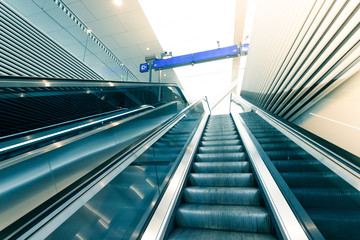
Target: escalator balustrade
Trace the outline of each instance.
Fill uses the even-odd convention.
[[[210,116],[194,161],[187,185],[183,190],[182,202],[176,211],[175,218],[174,228],[168,239],[250,239],[256,238],[263,239],[274,239],[274,230],[269,213],[264,205],[264,201],[253,174],[249,163],[248,158],[232,120],[229,115]]]
[[[240,114],[243,119],[266,153],[280,174],[322,234],[327,239],[359,239],[360,233],[360,193],[328,168],[273,127],[254,112]]]

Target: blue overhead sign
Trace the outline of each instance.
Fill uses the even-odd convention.
[[[166,69],[183,66],[193,64],[211,61],[233,57],[237,57],[239,54],[239,49],[237,45],[233,45],[233,46],[221,48],[190,54],[164,59],[155,60],[153,63],[153,69],[157,70]],[[149,67],[147,63],[145,63],[140,65],[140,72],[147,72]]]
[[[144,64],[140,64],[140,72],[143,73],[144,72],[148,72],[149,68],[149,67],[148,63],[142,63]]]
[[[232,57],[237,57],[239,53],[239,50],[237,45],[233,45],[233,46],[221,48],[190,54],[174,57],[165,59],[155,60],[153,63],[153,68],[156,70],[171,68],[182,66],[199,63],[204,62],[217,60]]]

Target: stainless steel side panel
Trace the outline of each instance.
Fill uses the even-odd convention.
[[[13,162],[17,162],[0,170],[0,230],[4,230],[3,229],[67,187],[75,181],[82,177],[101,164],[108,160],[113,156],[158,126],[172,116],[178,111],[176,102],[135,116],[105,126],[59,142],[54,143],[50,145],[22,155],[16,158],[24,158]]]

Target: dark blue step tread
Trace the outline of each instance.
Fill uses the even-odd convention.
[[[240,145],[241,141],[238,139],[234,140],[222,140],[206,141],[202,141],[200,144],[200,146],[218,146],[235,145]]]
[[[275,240],[276,238],[269,234],[246,233],[240,232],[223,231],[217,230],[211,230],[196,228],[182,228],[178,227],[172,232],[168,238],[170,240],[188,240],[192,239],[201,240],[243,240]]]
[[[237,162],[194,162],[192,168],[192,172],[197,173],[241,173],[248,172],[248,174],[251,170],[250,169],[249,162],[247,161],[241,161]]]
[[[359,239],[360,233],[360,210],[348,209],[333,209],[311,208],[305,209],[309,215],[325,238],[326,239]]]
[[[339,184],[343,184],[343,180],[341,180],[339,176],[332,172],[282,172],[281,175],[284,179],[287,184],[292,188],[331,188],[336,187],[335,183],[338,182]]]
[[[232,131],[223,131],[211,132],[207,132],[205,131],[203,136],[216,136],[229,135],[233,135],[238,133],[234,130],[230,130]]]
[[[191,173],[189,179],[191,185],[194,186],[202,186],[227,187],[251,187],[256,186],[256,183],[254,177],[252,173]]]
[[[311,172],[319,171],[321,172],[330,171],[327,167],[317,160],[312,160],[308,159],[310,160],[298,160],[282,161],[284,160],[272,161],[272,162],[279,172],[306,172],[304,171]]]
[[[360,209],[360,192],[355,189],[351,190],[342,190],[335,188],[294,188],[292,190],[295,195],[302,205],[306,208],[310,207],[311,208],[328,208],[330,212],[333,208],[337,209],[339,208],[346,209]]]
[[[186,203],[210,204],[239,205],[256,206],[260,206],[264,205],[261,194],[259,189],[254,187],[209,187],[189,186],[184,189],[183,198]]]
[[[203,146],[198,148],[198,152],[201,153],[226,153],[239,152],[243,152],[244,150],[244,149],[242,145],[228,145],[226,146]]]
[[[238,152],[240,153],[209,153],[203,154],[201,153],[196,155],[195,161],[204,162],[223,161],[245,161],[247,160],[247,156],[246,153],[242,152]]]
[[[206,136],[202,137],[202,141],[207,141],[224,140],[239,140],[239,136],[237,134],[235,135],[226,135],[210,136]]]
[[[182,204],[176,213],[176,225],[183,227],[202,228],[218,230],[223,230],[247,232],[260,233],[271,233],[272,227],[270,216],[265,207],[253,206],[244,206],[222,205],[192,204]]]

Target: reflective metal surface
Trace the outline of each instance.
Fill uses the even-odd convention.
[[[166,105],[112,124],[76,136],[62,141],[57,142],[34,151],[26,153],[17,157],[17,160],[0,170],[0,220],[0,229],[3,230],[12,223],[75,182],[96,168],[110,159],[132,143],[152,130],[177,112],[177,106],[175,102],[174,104]]]

